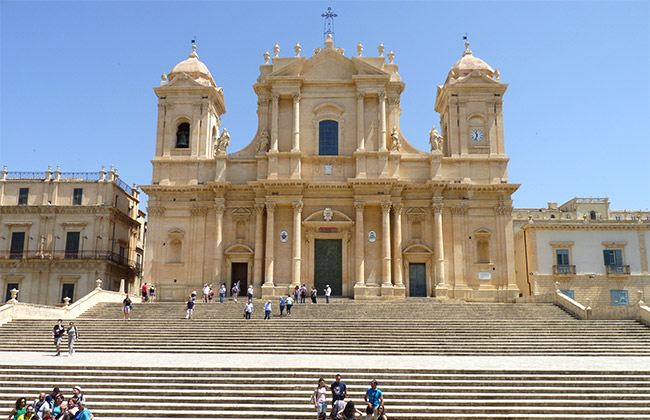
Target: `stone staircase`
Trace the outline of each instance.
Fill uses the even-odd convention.
[[[308,399],[319,376],[330,380],[340,372],[349,389],[348,399],[360,405],[370,377],[376,377],[385,396],[385,405],[391,419],[548,419],[650,419],[650,372],[588,372],[500,371],[406,370],[384,369],[375,370],[279,369],[197,369],[112,367],[71,367],[1,366],[0,372],[0,419],[6,417],[13,402],[20,396],[35,396],[55,384],[68,394],[73,386],[81,385],[96,419],[177,418],[251,419],[315,419],[315,412]]]
[[[99,304],[76,320],[82,338],[75,347],[81,352],[154,352],[325,354],[332,348],[346,348],[346,354],[369,355],[460,355],[595,356],[650,356],[650,329],[635,321],[580,321],[552,304],[447,304],[430,301],[402,303],[335,301],[331,304],[295,305],[292,316],[279,318],[276,301],[272,321],[263,321],[262,302],[255,302],[256,310],[251,321],[243,320],[243,302],[234,302],[204,304],[199,302],[192,320],[184,319],[185,307],[183,303],[138,304],[134,306],[130,322],[122,320],[121,305],[113,303]],[[30,350],[47,352],[52,350],[50,334],[54,320],[16,320],[0,327],[0,351]],[[291,330],[298,332],[300,339],[287,346],[284,339]],[[22,346],[25,331],[30,331],[30,347]]]

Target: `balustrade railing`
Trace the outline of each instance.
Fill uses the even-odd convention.
[[[554,265],[553,268],[553,274],[558,275],[575,275],[576,273],[576,266],[574,265]]]
[[[133,195],[133,188],[131,187],[123,181],[121,179],[117,178],[117,185],[130,195]]]
[[[98,181],[102,178],[100,172],[61,172],[60,174],[62,179],[82,180],[85,181]]]
[[[630,273],[630,266],[628,265],[606,265],[606,272],[609,276],[610,274],[617,275],[629,275]]]
[[[108,260],[141,272],[141,265],[123,255],[109,251],[97,251],[81,250],[77,251],[55,250],[56,251],[48,250],[41,251],[39,250],[26,250],[22,252],[16,251],[0,251],[0,260],[14,259],[19,260],[43,260],[47,259],[52,260],[100,260],[104,261]]]
[[[47,178],[47,172],[25,172],[7,171],[7,179],[34,179],[43,180]]]

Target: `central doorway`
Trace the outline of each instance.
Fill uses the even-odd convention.
[[[342,239],[315,239],[314,248],[314,284],[318,291],[318,294],[322,296],[326,285],[330,286],[332,290],[332,296],[342,296]]]
[[[409,263],[409,297],[427,297],[426,288],[426,263]]]
[[[248,263],[237,263],[233,262],[231,269],[231,284],[230,289],[238,280],[240,283],[240,290],[239,295],[245,296],[247,293],[248,284],[247,286],[248,270]]]

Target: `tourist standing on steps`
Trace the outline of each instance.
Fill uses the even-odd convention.
[[[332,404],[338,400],[344,400],[347,395],[347,387],[345,382],[341,381],[341,375],[337,374],[334,382],[330,386],[332,394]]]
[[[286,301],[286,304],[287,316],[289,316],[291,315],[291,311],[294,301],[290,294],[289,296],[288,294]]]
[[[68,336],[68,344],[69,356],[72,356],[74,353],[74,347],[75,343],[79,338],[79,333],[77,328],[74,323],[75,322],[70,322],[69,325],[68,330],[67,328],[66,333]]]
[[[125,299],[123,301],[123,320],[130,320],[130,314],[132,306],[132,302],[128,295],[129,294],[125,295]]]
[[[245,319],[250,320],[252,314],[254,310],[253,304],[251,299],[246,303],[245,308],[245,310],[244,315]]]
[[[326,303],[329,304],[330,302],[331,291],[331,287],[328,285],[326,285],[326,287],[324,290],[325,295],[326,299]]]
[[[366,413],[366,420],[377,420],[378,411],[380,406],[383,406],[383,395],[382,391],[377,388],[378,383],[374,378],[370,383],[370,388],[368,388],[364,396],[364,400],[367,404]]]
[[[279,302],[280,310],[280,316],[282,319],[284,310],[285,309],[286,301],[283,296],[280,296],[280,304]]]
[[[320,378],[313,394],[314,407],[316,408],[317,412],[317,418],[320,419],[323,413],[326,417],[327,411],[327,404],[326,395],[329,388],[325,383],[325,379]]]
[[[202,289],[203,297],[203,301],[204,303],[208,303],[210,289],[207,283],[205,283]]]
[[[211,303],[212,303],[214,298],[214,292],[212,288],[212,284],[209,285],[209,289],[208,302]]]
[[[186,319],[192,319],[192,316],[194,311],[195,301],[191,295],[190,296],[187,303]]]
[[[149,299],[152,304],[155,300],[155,288],[153,284],[149,286]]]
[[[316,304],[317,302],[317,290],[315,286],[312,286],[311,289],[310,294],[311,300],[311,304]]]
[[[232,287],[231,292],[231,296],[233,296],[234,302],[237,302],[237,298],[239,294],[240,290],[239,286],[240,282],[238,280]]]
[[[254,289],[252,285],[249,285],[247,291],[247,298],[249,299],[253,299],[253,297]]]
[[[271,313],[272,309],[271,300],[269,300],[265,303],[264,308],[265,313],[264,320],[270,320],[271,318]]]
[[[293,292],[294,297],[293,298],[295,303],[299,303],[300,287],[301,286],[296,285]]]
[[[59,319],[56,324],[53,328],[53,334],[54,344],[56,348],[56,356],[60,356],[60,345],[63,338],[63,336],[65,332],[65,328],[61,319]]]
[[[225,283],[222,283],[222,284],[219,291],[220,301],[220,303],[224,303],[224,300],[226,296],[227,292]]]
[[[300,289],[300,303],[306,303],[306,300],[307,288],[305,284],[303,284]]]
[[[141,292],[142,295],[142,299],[145,303],[148,299],[148,287],[146,282],[142,285]]]

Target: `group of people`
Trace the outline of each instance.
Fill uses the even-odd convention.
[[[306,303],[306,298],[308,290],[305,284],[301,286],[296,285],[293,292],[295,301],[301,303]],[[317,303],[318,289],[313,285],[309,291],[312,305]],[[326,284],[326,286],[323,290],[327,305],[330,303],[330,298],[332,290],[330,286]]]
[[[153,284],[149,285],[145,282],[142,286],[141,291],[142,297],[142,301],[145,302],[151,302],[151,303],[155,302],[155,298],[156,296],[155,292],[155,288]]]
[[[203,303],[212,303],[214,298],[215,293],[214,292],[211,284],[205,283],[202,289],[203,299]],[[219,295],[220,303],[224,303],[227,293],[226,283],[222,283],[218,291]],[[236,294],[239,295],[239,282],[236,282]],[[232,292],[235,292],[235,287],[233,286]],[[236,302],[236,295],[235,300]]]
[[[75,343],[79,338],[79,333],[78,329],[73,321],[69,322],[69,326],[67,328],[63,325],[63,321],[59,318],[57,322],[53,328],[52,336],[56,350],[55,356],[60,356],[60,346],[63,340],[63,336],[67,334],[68,340],[68,351],[70,357],[74,354],[74,347]]]
[[[327,396],[328,391],[331,391],[332,407],[329,417],[336,420],[354,420],[365,413],[357,409],[353,401],[346,401],[347,393],[347,386],[341,379],[341,375],[337,374],[334,382],[330,385],[326,385],[324,378],[320,378],[311,398],[317,413],[317,420],[323,420],[327,419],[327,413],[328,409]],[[385,412],[383,394],[377,387],[377,381],[373,378],[364,396],[366,420],[388,420]]]
[[[23,397],[17,399],[14,407],[7,419],[8,420],[89,420],[95,417],[86,406],[86,399],[79,386],[75,386],[72,390],[72,396],[66,399],[58,387],[54,387],[52,393],[48,394],[44,392],[40,393],[37,399],[32,403],[28,403],[27,399]]]

